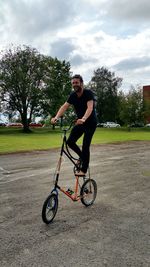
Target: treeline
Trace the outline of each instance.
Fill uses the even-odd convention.
[[[144,123],[146,112],[149,112],[148,107],[147,110],[143,100],[143,89],[139,86],[135,86],[137,87],[132,86],[127,93],[120,89],[122,84],[122,78],[118,77],[115,77],[115,73],[110,71],[103,67],[96,70],[91,80],[92,88],[93,86],[97,99],[97,114],[99,122],[114,121],[119,123],[122,125],[130,125],[133,123]]]
[[[40,116],[44,119],[48,116],[54,116],[60,105],[64,103],[72,89],[71,86],[71,66],[69,62],[61,61],[56,58],[54,58],[40,54],[37,50],[28,46],[10,48],[1,55],[0,64],[0,111],[12,117],[14,113],[18,112],[26,133],[29,129],[29,125],[33,118],[33,117]],[[84,86],[91,89],[95,92],[96,100],[96,109],[99,122],[110,121],[117,121],[123,125],[137,121],[144,121],[145,112],[149,112],[149,108],[145,108],[143,102],[142,89],[139,87],[136,88],[132,87],[126,95],[121,88],[122,78],[114,76],[116,75],[103,66],[94,71],[90,82]],[[73,116],[73,110],[68,111],[66,118],[69,118]]]

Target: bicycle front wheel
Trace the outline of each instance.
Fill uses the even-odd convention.
[[[81,188],[80,195],[82,204],[86,205],[84,206],[89,206],[93,204],[96,198],[97,192],[97,185],[95,181],[96,180],[91,179],[87,179],[83,184]]]
[[[42,218],[44,223],[48,224],[52,222],[57,212],[58,206],[58,196],[56,194],[52,193],[47,197],[47,198],[44,203],[43,205],[42,212]]]

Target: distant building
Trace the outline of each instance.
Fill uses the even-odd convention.
[[[150,85],[145,85],[147,86],[143,86],[143,98],[145,105],[145,107],[147,111],[145,117],[146,121],[150,123]]]

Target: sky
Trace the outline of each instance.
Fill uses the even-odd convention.
[[[91,79],[95,70],[99,68],[104,67],[115,73],[115,76],[123,78],[122,89],[127,92],[132,86],[142,85],[150,85],[150,0],[55,0],[0,0],[0,51],[8,49],[13,44],[14,46],[23,45],[28,45],[37,49],[40,53],[54,57],[63,60],[69,61],[71,65],[71,70],[73,74],[77,73],[82,75],[85,82],[88,83]]]

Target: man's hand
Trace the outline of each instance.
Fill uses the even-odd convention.
[[[80,125],[84,123],[86,121],[83,119],[79,119],[76,121],[76,125]]]
[[[51,124],[56,124],[56,123],[58,119],[57,117],[53,117],[51,120]]]

